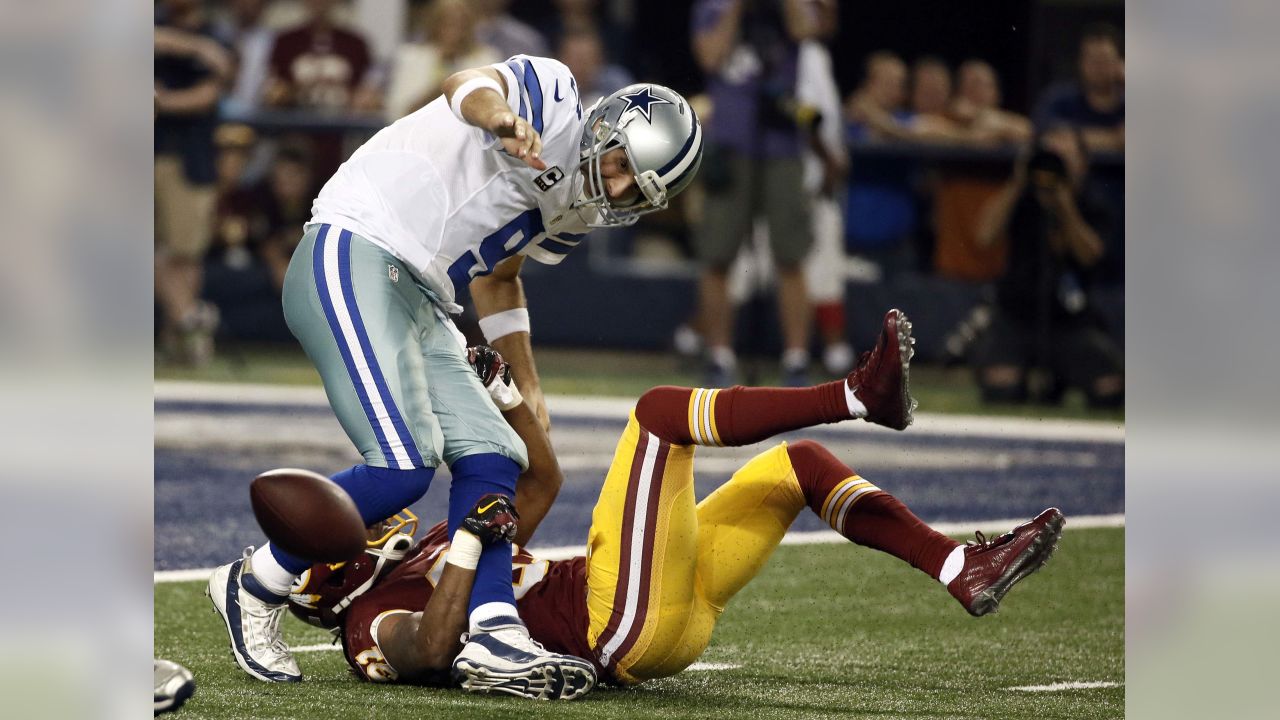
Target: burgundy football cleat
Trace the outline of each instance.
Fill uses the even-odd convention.
[[[895,308],[885,314],[881,333],[874,348],[860,356],[858,365],[847,377],[846,382],[867,409],[866,421],[902,431],[912,423],[914,411],[918,404],[909,393],[909,365],[914,353],[914,339],[911,335],[912,326],[905,314]]]
[[[1055,550],[1066,520],[1058,508],[1049,508],[1032,520],[1016,527],[1010,532],[988,541],[981,532],[976,533],[977,541],[972,541],[964,548],[964,566],[961,572],[946,588],[974,616],[981,616],[998,610],[999,603],[1012,586],[1044,565]]]

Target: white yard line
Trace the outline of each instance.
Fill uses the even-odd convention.
[[[917,413],[915,422],[909,432],[915,434],[1109,442],[1125,442],[1124,424],[1096,421],[1031,419],[925,413]],[[267,405],[284,403],[328,407],[323,388],[308,386],[281,386],[250,384],[161,381],[154,384],[155,400],[236,403]],[[635,399],[553,395],[546,398],[552,418],[558,413],[580,417],[619,420],[627,418],[635,403]],[[845,423],[822,426],[825,431],[857,433],[893,433],[893,431],[866,423]]]
[[[930,526],[943,534],[962,534],[981,529],[993,533],[1005,532],[1017,524],[1025,522],[1027,518],[972,521],[968,522],[939,522]],[[782,538],[781,545],[835,544],[849,541],[832,530],[789,532]],[[1067,529],[1117,528],[1125,526],[1125,516],[1121,514],[1111,515],[1075,516],[1067,518]],[[156,571],[153,579],[155,583],[185,582],[207,580],[214,568],[200,568]],[[586,546],[536,547],[528,548],[537,558],[548,560],[563,560],[585,554]]]
[[[1009,690],[1027,692],[1054,692],[1072,690],[1107,688],[1121,687],[1124,683],[1101,681],[1088,681],[1086,682],[1066,682],[1043,685],[1022,686],[1007,688]]]

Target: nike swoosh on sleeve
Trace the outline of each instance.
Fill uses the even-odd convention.
[[[553,95],[556,102],[562,101],[564,99],[560,96],[559,89],[559,82],[557,77],[555,82],[554,91]]]

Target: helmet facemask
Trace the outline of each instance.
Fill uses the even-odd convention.
[[[594,145],[581,153],[581,185],[577,198],[571,206],[575,209],[594,211],[584,218],[590,227],[620,227],[632,225],[643,215],[665,209],[668,203],[666,191],[658,181],[657,174],[651,170],[634,174],[638,195],[628,204],[620,204],[609,197],[602,169],[602,160],[606,154],[620,147],[627,155],[629,168],[636,168],[637,164],[628,145],[626,134],[622,130],[613,128],[602,118],[597,122]]]

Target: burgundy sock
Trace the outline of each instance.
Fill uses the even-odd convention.
[[[807,439],[788,445],[788,453],[809,507],[838,532],[853,542],[888,553],[937,578],[948,555],[959,543],[935,531],[917,517],[901,502],[864,479],[819,444]]]
[[[670,443],[731,446],[749,445],[784,432],[850,419],[843,379],[808,388],[761,388],[737,386],[726,389],[696,389],[668,386],[653,388],[642,396],[636,406],[636,418],[644,428]]]

